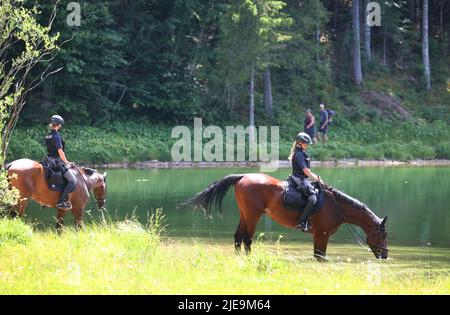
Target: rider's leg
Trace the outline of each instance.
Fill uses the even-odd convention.
[[[63,174],[64,178],[68,181],[64,188],[59,201],[58,200],[57,208],[66,209],[70,209],[71,207],[70,201],[69,203],[68,201],[68,197],[69,193],[73,191],[75,189],[77,181],[75,176],[74,176],[70,170],[68,170]]]
[[[299,219],[299,224],[296,228],[300,229],[303,231],[307,231],[311,228],[308,225],[308,220],[310,216],[314,206],[317,200],[317,196],[314,194],[312,194],[308,196],[307,203],[304,209],[301,214],[300,218]]]

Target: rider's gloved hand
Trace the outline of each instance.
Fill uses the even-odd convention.
[[[318,177],[318,182],[323,185],[325,184],[325,183],[319,175]]]

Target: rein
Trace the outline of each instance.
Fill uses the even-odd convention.
[[[94,198],[92,196],[91,192],[89,188],[89,186],[84,177],[78,166],[74,165],[72,167],[77,170],[78,174],[80,174],[81,178],[82,178],[87,190],[90,197],[90,201],[91,205],[93,202],[98,211],[100,211],[100,209],[98,207],[97,203],[94,202]],[[92,206],[91,209],[93,208]]]

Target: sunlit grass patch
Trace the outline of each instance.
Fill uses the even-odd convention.
[[[373,255],[354,245],[333,244],[329,262],[321,263],[312,259],[312,244],[265,241],[263,236],[255,238],[251,255],[235,255],[233,244],[200,239],[184,238],[175,239],[163,237],[161,215],[156,213],[147,225],[143,225],[132,219],[116,222],[107,220],[87,226],[81,231],[67,227],[60,237],[52,230],[33,233],[31,239],[26,243],[4,242],[0,244],[0,294],[450,294],[450,266],[443,264],[429,264],[424,257],[412,260],[407,257],[414,253],[414,248],[392,247],[391,251],[397,254],[391,260],[375,260]],[[442,255],[448,255],[448,249],[434,249],[432,254],[438,259]],[[11,221],[25,229],[31,229],[20,221]],[[0,228],[7,226],[5,222]]]

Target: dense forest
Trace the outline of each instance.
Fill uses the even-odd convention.
[[[114,132],[118,148],[127,142],[127,132],[137,132],[160,149],[145,151],[146,143],[141,143],[140,155],[133,159],[166,159],[170,140],[170,128],[178,124],[192,124],[193,117],[202,117],[205,124],[281,125],[282,138],[288,144],[294,134],[303,128],[304,110],[310,107],[317,116],[319,103],[324,103],[337,113],[330,139],[360,146],[345,152],[329,143],[326,151],[316,150],[322,158],[449,158],[450,62],[450,0],[377,1],[375,7],[366,0],[238,0],[234,1],[206,0],[114,0],[110,1],[81,1],[80,26],[69,26],[67,22],[71,9],[67,7],[68,1],[59,1],[52,31],[60,33],[61,47],[51,67],[61,70],[50,76],[30,94],[20,118],[16,137],[24,142],[12,140],[12,157],[27,155],[38,158],[43,149],[26,149],[36,147],[49,116],[55,113],[62,115],[68,123],[67,132],[73,137],[84,131],[91,134],[83,142],[101,134],[96,144],[100,146]],[[360,147],[369,144],[378,145],[387,141],[398,142],[393,154],[379,154],[379,148],[372,147],[373,154],[365,155]],[[45,24],[53,9],[54,1],[40,1],[38,19]],[[426,137],[429,151],[411,155],[397,152],[421,142]],[[76,157],[84,161],[101,162],[120,159],[106,153],[101,157],[96,156]],[[378,25],[368,26],[367,17],[379,8],[381,12]],[[34,1],[25,1],[25,5],[34,6]]]

